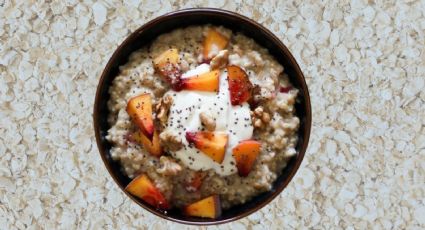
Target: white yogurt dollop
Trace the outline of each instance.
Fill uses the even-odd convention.
[[[207,92],[188,90],[177,92],[170,90],[167,94],[173,97],[173,103],[170,109],[170,113],[166,129],[177,135],[181,138],[184,148],[172,153],[171,154],[189,168],[195,170],[207,170],[212,169],[220,175],[229,175],[237,172],[234,158],[232,155],[232,149],[242,140],[251,139],[253,132],[253,128],[251,124],[250,110],[248,103],[244,103],[238,106],[232,106],[230,103],[230,94],[228,89],[227,72],[222,70],[220,77],[220,83],[219,92]],[[224,132],[228,134],[228,142],[224,159],[221,164],[215,162],[210,158],[194,147],[190,147],[185,137],[186,131],[200,131],[203,127],[200,120],[200,113],[205,113],[216,120],[216,132]],[[209,72],[210,68],[208,64],[202,64],[196,68],[185,73],[182,77],[184,78],[204,73]]]

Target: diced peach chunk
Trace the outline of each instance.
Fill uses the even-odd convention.
[[[225,150],[227,143],[228,139],[228,135],[224,133],[205,131],[200,131],[198,132],[186,132],[186,138],[189,143],[194,145],[194,146],[213,160],[218,163],[222,163],[225,154]]]
[[[180,81],[181,86],[179,87],[175,87],[175,89],[179,88],[181,89],[190,90],[207,91],[214,92],[218,92],[219,88],[219,76],[220,72],[219,70],[215,70],[213,71],[212,71],[195,76],[190,77],[181,79],[181,83]]]
[[[135,178],[129,183],[125,189],[127,191],[133,195],[141,199],[147,203],[155,207],[156,208],[163,209],[165,210],[170,208],[170,206],[163,195],[154,185],[150,180],[145,174],[142,174]]]
[[[191,204],[187,206],[183,209],[184,214],[191,216],[197,217],[210,218],[218,218],[221,214],[221,204],[220,199],[218,195],[213,195]]]
[[[163,152],[161,147],[160,145],[160,141],[158,131],[155,130],[153,136],[152,140],[151,140],[141,132],[139,131],[135,132],[133,135],[133,139],[138,143],[144,147],[149,153],[155,156],[159,157],[161,156]]]
[[[251,83],[249,80],[248,76],[245,71],[241,68],[237,66],[232,65],[227,67],[230,96],[232,106],[233,105],[239,105],[243,103],[248,101],[251,97],[252,89],[253,88]]]
[[[238,145],[233,148],[232,152],[236,162],[236,166],[238,170],[238,174],[243,177],[244,177],[248,176],[257,157],[260,151],[261,143],[257,141],[253,140],[247,140],[240,142]]]
[[[152,106],[151,95],[148,93],[146,93],[141,95],[131,98],[128,103],[126,108],[127,112],[132,119],[135,124],[139,127],[141,132],[148,137],[151,141],[154,131],[154,127],[152,115]]]
[[[160,54],[159,56],[154,59],[154,66],[156,70],[157,71],[170,82],[177,77],[180,77],[181,71],[178,63],[180,58],[179,53],[177,49],[173,48],[174,49],[169,49]]]
[[[224,49],[227,46],[228,42],[228,38],[223,35],[217,31],[213,29],[209,29],[207,32],[206,36],[203,43],[203,56],[204,60],[208,60],[212,59],[215,55],[217,55],[219,51]]]

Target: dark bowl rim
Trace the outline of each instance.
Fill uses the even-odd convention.
[[[245,217],[259,210],[268,204],[284,190],[297,172],[303,160],[308,145],[311,129],[312,118],[310,97],[304,75],[295,59],[288,49],[279,38],[268,29],[254,20],[235,12],[216,8],[188,8],[170,12],[150,20],[128,35],[121,44],[117,47],[107,63],[101,74],[96,91],[93,112],[93,123],[98,150],[104,164],[114,181],[118,186],[127,196],[144,209],[161,218],[182,224],[196,225],[198,226],[222,224],[232,222]],[[293,168],[288,174],[284,182],[278,187],[276,187],[274,192],[262,202],[253,208],[244,211],[240,214],[227,219],[219,220],[206,220],[201,222],[184,220],[171,217],[148,206],[142,203],[129,193],[125,189],[120,183],[109,165],[105,155],[105,149],[101,141],[100,126],[99,120],[100,114],[98,110],[101,97],[101,88],[103,87],[105,79],[115,60],[123,48],[128,45],[132,39],[131,38],[142,32],[146,29],[156,25],[162,21],[172,17],[192,14],[212,14],[227,17],[232,17],[249,24],[264,32],[287,56],[290,62],[293,66],[297,75],[299,74],[302,91],[305,101],[306,110],[305,117],[305,132],[303,138],[303,143],[297,155],[297,159]]]

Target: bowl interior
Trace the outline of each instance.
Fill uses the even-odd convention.
[[[122,190],[131,180],[121,171],[119,162],[112,161],[110,154],[111,145],[105,138],[107,131],[110,127],[107,121],[108,108],[107,103],[109,96],[108,89],[114,78],[118,75],[119,67],[127,62],[130,54],[143,46],[147,45],[160,34],[168,32],[174,29],[193,25],[210,24],[221,25],[252,38],[259,44],[268,49],[271,54],[283,65],[293,85],[300,90],[296,105],[297,115],[301,121],[299,131],[299,140],[296,148],[298,153],[296,157],[292,158],[280,176],[274,183],[273,189],[258,196],[248,202],[225,211],[219,219],[213,220],[194,218],[185,216],[178,210],[172,210],[165,213],[152,208],[126,192],[133,200],[151,212],[164,218],[186,224],[216,224],[231,221],[246,216],[262,207],[279,194],[292,178],[300,165],[307,147],[310,132],[311,120],[311,111],[308,90],[303,75],[296,62],[285,46],[274,35],[251,20],[231,12],[214,9],[189,9],[167,14],[149,22],[134,32],[121,44],[112,56],[102,74],[97,91],[94,110],[94,126],[99,150],[102,158],[109,172]]]

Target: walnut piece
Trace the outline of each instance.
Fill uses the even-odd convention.
[[[174,176],[178,174],[182,169],[182,168],[179,164],[175,162],[171,159],[170,158],[165,156],[161,156],[160,159],[160,166],[157,170],[156,169],[157,173],[168,176]]]
[[[261,87],[259,85],[255,84],[253,86],[252,93],[252,97],[254,102],[257,103],[262,103],[260,102],[264,101],[268,99],[264,97],[261,91]]]
[[[210,65],[210,66],[212,70],[217,69],[223,68],[227,65],[228,61],[229,54],[228,50],[220,50],[217,55],[211,60]]]
[[[170,108],[173,102],[173,98],[171,96],[167,95],[166,95],[159,101],[155,108],[156,110],[156,117],[159,121],[162,127],[165,127],[168,119],[168,116]]]
[[[251,119],[252,119],[252,123],[255,128],[262,128],[267,124],[270,122],[271,118],[270,119],[270,114],[264,111],[264,109],[262,106],[258,106],[254,111],[250,111]]]
[[[159,135],[160,139],[160,143],[162,147],[163,147],[165,151],[176,151],[180,150],[183,146],[181,139],[178,135],[173,134],[170,130],[166,130]]]
[[[216,126],[216,123],[214,119],[209,115],[204,112],[203,112],[201,113],[200,114],[200,119],[203,126],[209,131],[214,131]]]

